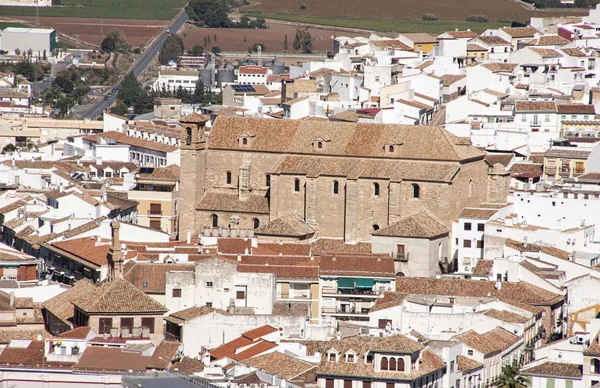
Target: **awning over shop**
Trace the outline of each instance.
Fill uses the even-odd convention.
[[[354,289],[356,280],[355,278],[339,277],[338,280],[338,289]]]

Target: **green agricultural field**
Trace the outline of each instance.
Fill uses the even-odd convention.
[[[58,5],[51,7],[38,9],[41,17],[49,17],[98,18],[115,19],[152,19],[156,20],[173,18],[187,2],[187,0],[60,0]],[[18,7],[0,6],[0,15],[5,16],[36,16],[36,9],[32,7]]]
[[[338,17],[326,17],[294,15],[264,14],[256,15],[251,15],[266,18],[278,20],[336,27],[355,28],[383,32],[403,32],[408,33],[417,32],[421,32],[433,34],[438,34],[448,31],[452,31],[456,29],[463,30],[470,29],[477,33],[481,33],[487,29],[509,26],[510,22],[502,23],[497,22],[485,23],[480,23],[461,21],[440,20],[434,21],[395,19],[350,18]]]
[[[27,27],[26,25],[18,23],[8,22],[0,22],[0,30],[2,30],[9,27]]]

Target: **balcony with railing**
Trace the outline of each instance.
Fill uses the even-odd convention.
[[[370,308],[353,308],[345,307],[348,305],[341,305],[343,306],[331,307],[322,307],[321,311],[323,315],[339,316],[343,316],[350,317],[354,316],[358,317],[363,316],[368,316]]]
[[[396,253],[395,260],[397,261],[404,262],[408,262],[409,260],[409,253],[398,253],[397,255]]]
[[[569,177],[571,173],[571,170],[572,169],[563,167],[559,171],[559,175],[562,177]]]
[[[151,209],[147,211],[147,215],[152,217],[153,216],[158,217],[162,216],[162,210]]]
[[[372,289],[361,288],[349,289],[344,289],[322,288],[322,295],[335,295],[339,297],[349,297],[370,298],[375,299],[379,297],[378,293]]]

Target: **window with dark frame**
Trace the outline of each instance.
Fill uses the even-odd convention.
[[[294,191],[296,192],[300,192],[300,180],[296,178],[295,180],[294,178]]]
[[[142,327],[147,327],[152,335],[155,331],[154,332],[155,322],[155,318],[153,317],[143,317],[141,321],[142,325]]]
[[[463,241],[463,247],[466,248],[471,248],[471,241],[470,239],[466,239],[464,240]]]
[[[110,334],[110,333],[112,326],[112,318],[99,318],[99,334]]]
[[[182,294],[181,291],[181,289],[173,289],[172,292],[172,297],[176,298],[180,298]]]
[[[471,231],[472,229],[472,224],[470,223],[464,223],[464,230],[467,231]]]
[[[245,291],[236,291],[236,299],[239,300],[244,300],[245,298]]]
[[[478,223],[477,226],[477,230],[481,232],[484,232],[485,230],[485,224],[481,223]]]

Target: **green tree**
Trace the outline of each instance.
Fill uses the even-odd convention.
[[[203,104],[207,102],[207,95],[206,88],[201,79],[199,79],[196,83],[192,98],[192,103],[198,103]]]
[[[116,30],[111,30],[101,42],[101,49],[106,52],[112,52],[121,50],[125,48],[126,43],[120,32]]]
[[[200,56],[204,54],[204,48],[200,45],[194,45],[193,47],[187,50],[187,52],[189,55]]]
[[[231,23],[228,17],[229,7],[223,0],[191,0],[186,7],[186,11],[192,21],[193,21],[198,25],[211,28],[225,28],[229,27]]]
[[[216,42],[217,42],[217,36],[218,35],[214,34],[213,41]]]
[[[289,50],[288,49],[288,40],[287,33],[284,38],[284,41],[283,46],[285,51]]]
[[[527,382],[525,378],[519,374],[520,371],[518,366],[509,364],[502,367],[502,371],[494,384],[495,387],[500,388],[523,388],[527,387]]]
[[[139,98],[139,96],[143,91],[140,84],[137,80],[133,73],[129,73],[129,74],[125,76],[121,84],[118,95],[118,99],[124,102],[128,107],[133,105],[135,101]]]
[[[218,46],[214,46],[211,48],[211,52],[215,54],[217,54],[221,53],[221,48]]]
[[[128,113],[128,107],[126,103],[120,100],[117,100],[117,101],[113,107],[111,107],[110,112],[117,115],[124,116]]]
[[[298,28],[296,31],[295,40],[294,38],[293,46],[294,50],[299,51],[299,50],[303,53],[310,54],[313,50],[313,39],[310,33],[307,28],[302,29]]]
[[[184,45],[182,39],[177,35],[170,35],[166,40],[159,54],[159,61],[161,65],[166,65],[172,60],[176,60],[184,51]]]
[[[2,149],[2,153],[11,153],[17,151],[17,149],[15,145],[9,143]]]
[[[211,39],[209,35],[207,37],[207,41],[210,46],[211,40]]]
[[[208,44],[207,39],[205,36],[204,39],[203,44],[204,42],[204,47],[208,47]]]

